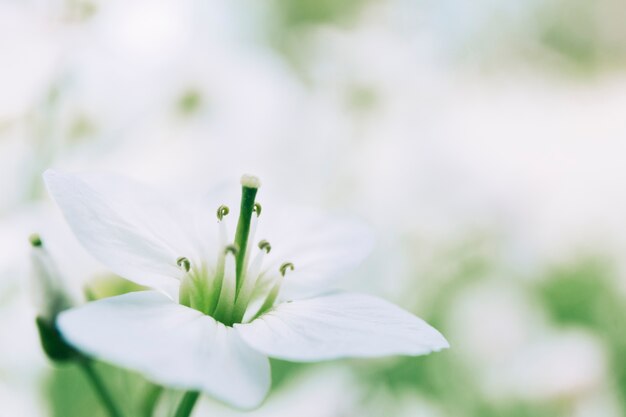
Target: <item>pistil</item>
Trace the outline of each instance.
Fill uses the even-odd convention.
[[[253,212],[257,211],[257,217],[261,210],[255,210],[255,199],[260,183],[259,178],[245,174],[241,179],[242,189],[242,193],[239,217],[235,235],[235,243],[238,249],[236,257],[236,283],[235,296],[239,293],[245,278],[247,248],[250,231],[251,220]]]

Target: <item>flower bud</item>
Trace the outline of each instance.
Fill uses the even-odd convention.
[[[32,268],[32,287],[37,314],[36,322],[43,350],[51,360],[60,361],[75,359],[79,356],[78,352],[65,342],[56,326],[56,319],[59,313],[72,307],[73,303],[65,288],[60,274],[52,258],[45,248],[41,239],[38,235],[31,235],[30,240],[32,248],[31,254]]]
[[[32,273],[32,288],[34,295],[34,300],[38,316],[42,317],[50,321],[54,321],[59,313],[73,307],[73,302],[65,289],[63,281],[59,271],[55,263],[49,253],[44,246],[38,235],[33,235],[30,239],[32,247],[31,253]]]

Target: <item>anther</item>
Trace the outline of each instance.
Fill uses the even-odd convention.
[[[29,237],[30,244],[34,247],[41,247],[43,244],[40,235],[35,233],[36,234],[31,234]]]
[[[279,268],[279,270],[282,276],[285,276],[287,269],[289,269],[292,271],[295,269],[294,264],[290,262],[284,262]]]
[[[229,214],[229,207],[225,205],[220,205],[217,210],[217,217],[220,222],[223,218],[225,216]]]
[[[258,217],[261,215],[262,207],[260,203],[256,202],[255,201],[253,208],[253,212],[256,213],[257,217]]]
[[[225,246],[225,253],[229,253],[229,252],[236,256],[239,250],[237,246],[238,245],[232,244]]]
[[[264,250],[265,250],[266,253],[270,253],[271,249],[271,244],[266,240],[261,240],[258,244],[259,249]]]
[[[191,265],[189,260],[185,257],[179,257],[176,262],[179,267],[185,270],[185,272],[189,272]]]

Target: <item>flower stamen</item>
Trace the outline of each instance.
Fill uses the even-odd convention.
[[[189,272],[190,270],[191,265],[189,260],[185,257],[179,257],[176,261],[177,265],[186,272]]]
[[[284,277],[287,271],[287,269],[293,271],[295,268],[294,264],[290,262],[284,262],[279,268],[279,270],[282,276]]]
[[[238,255],[239,250],[238,246],[235,244],[230,244],[225,247],[224,252],[226,254],[231,253],[236,256]]]
[[[222,221],[224,216],[228,215],[230,211],[229,207],[225,205],[220,205],[217,210],[217,217],[219,221]]]
[[[271,244],[266,240],[260,240],[258,244],[259,249],[264,250],[266,254],[270,253],[271,249]]]

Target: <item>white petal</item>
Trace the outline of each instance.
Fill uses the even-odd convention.
[[[252,408],[258,406],[264,398],[270,386],[269,362],[266,357],[248,347],[240,338],[236,331],[197,311],[175,303],[161,293],[150,291],[132,293],[88,303],[82,307],[64,312],[59,317],[58,325],[65,338],[83,351],[99,359],[140,372],[153,381],[174,388],[200,390],[232,405],[242,408]]]
[[[268,356],[295,361],[310,361],[348,357],[374,357],[392,355],[422,355],[449,347],[448,343],[440,333],[418,317],[384,300],[371,296],[356,294],[334,294],[321,297],[284,303],[249,324],[236,325],[235,328],[249,345]]]
[[[96,175],[77,176],[49,170],[44,175],[49,192],[60,207],[74,233],[85,248],[97,259],[117,274],[140,284],[164,291],[175,298],[179,284],[178,280],[182,273],[175,263],[181,255],[194,260],[194,249],[200,247],[192,242],[193,230],[197,230],[191,222],[194,217],[181,212],[179,206],[162,198],[151,190],[127,179],[114,176]],[[207,225],[213,223],[207,218]]]
[[[282,291],[285,298],[300,298],[326,292],[335,286],[337,278],[354,268],[369,254],[373,245],[373,234],[365,224],[355,219],[330,215],[314,209],[298,207],[283,207],[274,213],[272,207],[264,207],[260,218],[258,237],[269,240],[272,245],[272,251],[268,256],[264,269],[266,278],[276,274],[280,265],[284,262],[292,262],[295,266],[295,270],[289,272]]]

